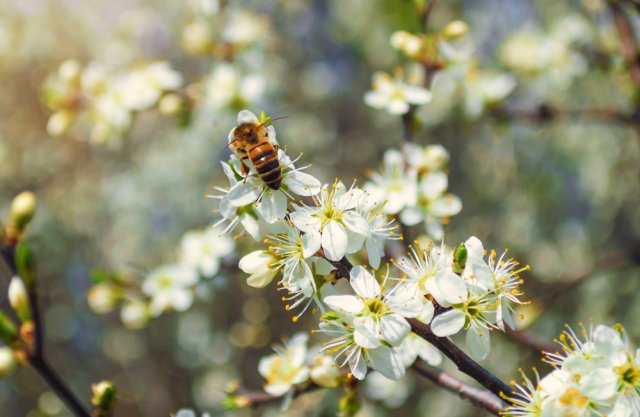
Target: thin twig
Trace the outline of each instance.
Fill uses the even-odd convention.
[[[640,124],[640,115],[636,112],[627,112],[615,109],[605,108],[574,108],[576,109],[563,108],[544,104],[530,110],[513,109],[513,110],[500,107],[495,107],[488,110],[488,114],[498,120],[503,121],[511,121],[520,120],[531,123],[545,123],[555,121],[563,121],[586,120],[595,122],[610,123],[622,123],[632,125]]]
[[[33,345],[31,351],[27,352],[29,361],[32,366],[41,376],[58,396],[77,417],[91,417],[91,413],[86,409],[82,403],[75,395],[70,388],[54,369],[50,365],[46,359],[44,345],[44,324],[41,318],[39,306],[39,302],[35,283],[31,283],[27,289],[31,319],[33,323],[34,332],[33,337]],[[17,266],[15,260],[15,246],[11,245],[7,245],[3,247],[1,252],[8,267],[14,276],[18,276]]]
[[[411,368],[421,376],[431,381],[438,386],[453,393],[479,407],[497,416],[504,410],[507,404],[498,397],[489,391],[472,386],[458,379],[439,368],[430,365],[420,359],[418,359]]]
[[[284,400],[286,395],[274,396],[266,392],[256,390],[240,389],[236,395],[236,399],[241,406],[252,407],[257,407],[278,402]],[[294,398],[307,393],[320,389],[322,387],[312,382],[304,385],[298,386],[294,388],[293,397]]]
[[[632,79],[636,87],[640,87],[640,58],[638,44],[635,35],[634,30],[629,17],[622,6],[620,0],[609,0],[608,4],[613,16],[614,24],[621,42],[622,51]]]

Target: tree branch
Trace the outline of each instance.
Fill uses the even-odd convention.
[[[456,364],[458,370],[470,376],[498,397],[502,394],[508,394],[512,392],[512,388],[507,384],[495,376],[475,361],[454,344],[450,339],[437,336],[432,332],[430,326],[423,323],[415,319],[406,319],[411,326],[413,332],[427,341],[437,348]]]
[[[532,123],[545,123],[555,121],[589,120],[594,122],[613,123],[622,123],[632,125],[636,125],[640,124],[640,114],[637,112],[625,112],[620,110],[607,108],[578,108],[572,109],[556,107],[546,104],[542,104],[536,108],[529,110],[524,110],[518,109],[514,110],[506,109],[502,107],[495,107],[488,109],[488,114],[496,119],[500,121],[509,121],[520,120]]]
[[[457,395],[461,398],[470,402],[474,405],[487,411],[499,417],[507,404],[498,397],[489,391],[472,386],[458,379],[439,368],[430,365],[420,359],[418,359],[411,368],[421,376],[431,381],[438,386]]]

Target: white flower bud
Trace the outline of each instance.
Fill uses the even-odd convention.
[[[5,378],[11,375],[15,369],[17,365],[17,360],[16,362],[15,356],[12,349],[2,346],[4,347],[0,347],[0,378]]]
[[[95,285],[90,289],[87,295],[87,300],[91,310],[97,314],[103,314],[111,312],[115,307],[118,300],[120,298],[117,290],[112,286],[104,283]]]
[[[12,225],[18,235],[22,234],[33,217],[35,213],[37,201],[36,196],[32,191],[24,191],[14,198],[11,205],[10,217]]]
[[[16,313],[23,322],[30,320],[30,315],[29,302],[26,288],[21,278],[14,276],[11,280],[8,290],[8,296],[10,304]]]
[[[149,313],[147,304],[139,300],[130,300],[123,305],[121,312],[121,319],[125,327],[133,330],[142,328],[149,322]]]

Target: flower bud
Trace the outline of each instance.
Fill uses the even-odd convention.
[[[87,295],[88,304],[92,311],[97,314],[105,314],[111,312],[115,307],[120,298],[119,293],[112,285],[105,283],[100,283],[91,287]]]
[[[341,379],[341,374],[331,357],[324,355],[318,355],[314,360],[310,370],[310,377],[313,382],[320,386],[328,388],[338,387]]]
[[[249,398],[243,395],[232,394],[228,394],[222,401],[222,407],[224,410],[231,411],[239,409],[244,408],[250,405],[250,401]]]
[[[148,322],[150,317],[149,314],[149,308],[145,302],[138,300],[129,300],[123,305],[121,311],[121,319],[125,327],[134,330],[144,327]]]
[[[51,115],[48,119],[46,129],[49,134],[50,135],[55,137],[64,134],[68,129],[75,119],[75,113],[67,110],[62,110],[64,111],[59,111]]]
[[[8,290],[8,297],[10,304],[22,322],[28,322],[31,318],[28,295],[25,285],[20,277],[14,276],[11,280]]]
[[[92,385],[92,397],[91,402],[94,406],[93,413],[96,417],[109,417],[113,416],[117,399],[117,391],[114,385],[108,381],[103,381],[99,383]]]
[[[450,40],[456,39],[465,36],[468,32],[469,28],[466,22],[460,20],[456,20],[447,24],[443,30],[442,33],[445,39]]]
[[[4,346],[0,348],[0,378],[5,378],[11,375],[17,366],[17,362],[13,350],[8,347]]]
[[[464,269],[466,264],[467,256],[467,250],[465,244],[461,243],[456,249],[454,254],[453,267],[453,272],[460,274]]]
[[[14,344],[17,339],[18,330],[15,324],[4,312],[0,311],[0,338],[5,344],[10,345]]]
[[[183,103],[182,99],[179,95],[175,94],[167,94],[160,99],[158,106],[159,111],[163,114],[169,116],[179,113],[182,108]]]
[[[30,191],[24,191],[14,198],[11,205],[10,216],[10,225],[15,235],[16,240],[23,234],[35,213],[37,200],[35,194]]]
[[[213,45],[213,35],[209,26],[205,21],[197,20],[190,23],[184,28],[182,36],[182,46],[189,52],[195,54],[205,54],[211,52]]]

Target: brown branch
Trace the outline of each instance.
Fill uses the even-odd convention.
[[[614,24],[621,42],[622,52],[629,70],[632,79],[636,87],[640,87],[640,58],[638,45],[633,28],[629,17],[622,6],[620,0],[608,0],[609,8],[613,16]]]
[[[436,336],[431,330],[430,326],[423,323],[414,318],[406,319],[409,323],[413,332],[433,345],[455,363],[458,369],[474,379],[494,394],[500,397],[501,394],[509,394],[513,389],[475,361],[454,344],[450,339],[443,337]]]
[[[439,368],[430,365],[420,359],[418,359],[411,368],[421,376],[431,381],[438,386],[457,395],[461,398],[470,402],[474,405],[487,411],[497,416],[503,411],[507,404],[498,397],[489,391],[472,386],[458,379]]]
[[[570,122],[576,120],[587,120],[595,122],[610,123],[620,123],[634,125],[640,124],[640,115],[636,112],[627,112],[615,109],[605,108],[577,108],[573,109],[557,107],[546,104],[543,104],[534,109],[526,110],[516,109],[512,110],[501,107],[495,107],[488,109],[488,114],[496,119],[500,121],[513,121],[520,120],[531,123],[546,123],[554,121],[565,122]]]
[[[275,403],[281,401],[285,398],[286,394],[281,396],[275,396],[263,391],[240,388],[237,393],[232,394],[233,400],[238,407],[258,407],[264,405]],[[298,386],[294,388],[293,398],[322,388],[324,388],[312,382],[306,383],[308,384]]]

